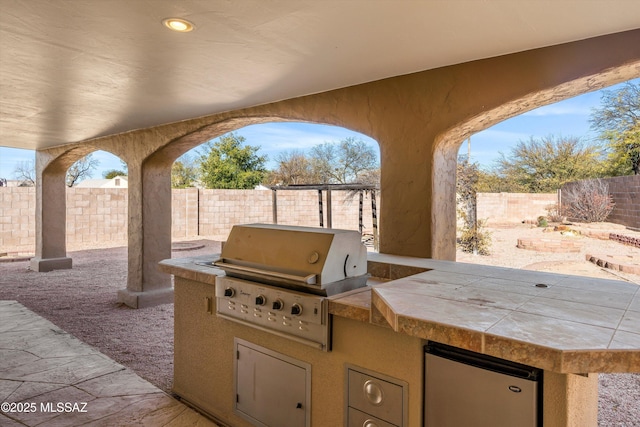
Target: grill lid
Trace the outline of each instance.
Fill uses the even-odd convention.
[[[214,262],[216,266],[224,270],[227,275],[265,283],[323,295],[330,295],[366,285],[367,273],[367,261],[366,248],[361,242],[360,235],[357,231],[267,224],[234,225],[222,250],[221,259]]]

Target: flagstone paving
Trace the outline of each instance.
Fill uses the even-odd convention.
[[[126,426],[179,427],[183,426],[216,427],[214,423],[138,376],[131,370],[117,363],[90,346],[77,339],[15,301],[0,301],[0,427],[25,426],[67,427],[72,426]]]

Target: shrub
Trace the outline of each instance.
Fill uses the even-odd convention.
[[[546,227],[548,226],[548,222],[546,217],[544,216],[539,216],[537,219],[537,226],[540,227]]]
[[[547,212],[547,217],[550,222],[563,222],[564,218],[560,211],[558,204],[550,204],[552,205],[548,205],[545,209]]]
[[[591,222],[604,222],[614,207],[614,203],[608,191],[608,184],[604,181],[599,179],[579,181],[566,186],[562,193],[562,211],[564,215],[576,221]]]
[[[471,227],[466,225],[461,229],[459,238],[458,239],[458,244],[463,252],[472,253],[482,255],[490,255],[491,239],[491,233],[484,229],[485,221],[479,220],[476,227]]]

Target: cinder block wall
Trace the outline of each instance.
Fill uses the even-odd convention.
[[[523,221],[534,221],[540,216],[547,216],[548,212],[546,208],[557,203],[557,193],[540,193],[532,194],[510,193],[477,193],[477,218],[480,220],[486,220],[488,225],[503,223],[519,223]]]
[[[273,223],[272,192],[268,190],[207,190],[191,188],[187,189],[176,189],[172,191],[172,238],[187,238],[200,236],[220,240],[225,240],[233,224],[261,222]],[[126,245],[128,215],[127,206],[128,190],[120,188],[99,189],[95,188],[68,188],[67,193],[67,213],[66,224],[68,251],[106,242],[118,245]],[[0,195],[0,253],[33,253],[35,249],[35,188],[1,187]],[[278,223],[290,225],[319,226],[319,204],[317,191],[288,191],[282,190],[277,192]],[[358,229],[358,214],[359,206],[357,193],[353,195],[345,191],[332,191],[332,224],[334,228]],[[366,194],[363,212],[364,232],[372,233],[371,201],[370,196]],[[323,192],[324,227],[328,226],[327,215],[327,194]]]
[[[88,245],[94,242],[113,242],[127,244],[127,212],[128,194],[126,189],[108,188],[68,188],[66,194],[67,211],[66,232],[67,244],[71,247]]]
[[[273,223],[272,192],[268,190],[207,190],[190,188],[172,190],[172,238],[185,238],[202,236],[223,241],[234,224],[258,222]],[[127,190],[119,188],[100,189],[92,188],[68,188],[67,193],[67,241],[69,250],[107,241],[118,244],[127,245]],[[0,187],[0,253],[33,253],[35,249],[35,188]],[[535,220],[538,216],[547,214],[546,207],[557,202],[557,194],[535,194],[479,193],[478,198],[478,218],[488,220],[488,224],[515,223],[525,220]],[[319,203],[317,190],[290,191],[281,189],[277,194],[277,209],[278,223],[290,225],[319,226]],[[628,176],[608,179],[610,190],[617,205],[608,221],[640,229],[640,176]],[[332,227],[358,230],[359,195],[345,191],[332,191]],[[363,205],[364,233],[372,233],[371,197],[366,193]],[[324,227],[328,226],[327,213],[327,193],[323,192]]]
[[[268,190],[200,190],[199,235],[206,236],[223,241],[234,224],[262,222],[263,223],[273,223],[273,192]],[[314,190],[299,190],[295,191],[279,190],[276,196],[278,224],[308,226],[320,226],[320,221],[318,192]],[[332,227],[357,230],[359,205],[358,195],[343,191],[332,191],[331,197],[332,209]],[[363,215],[364,231],[370,233],[372,229],[371,200],[367,193],[364,200]],[[176,209],[182,209],[174,202],[173,211],[173,224],[172,233],[173,237],[188,237],[193,235],[181,234],[182,227],[176,214]],[[328,226],[327,213],[327,193],[323,191],[323,225]]]
[[[24,251],[29,253],[33,253],[35,249],[35,187],[0,187],[0,254],[7,252],[19,252]]]
[[[640,175],[633,175],[603,179],[609,184],[609,192],[615,204],[614,208],[607,221],[612,222],[636,229],[640,229]]]

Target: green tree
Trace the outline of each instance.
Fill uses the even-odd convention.
[[[199,171],[197,166],[191,157],[187,155],[184,155],[177,160],[176,160],[172,166],[171,173],[171,184],[172,188],[184,188],[193,187],[195,182],[199,179]]]
[[[495,171],[486,171],[479,168],[478,173],[477,191],[481,193],[498,193],[502,192],[509,193],[516,193],[527,192],[528,190],[522,186],[500,175]]]
[[[506,156],[501,152],[494,169],[499,177],[512,183],[515,188],[520,188],[524,191],[534,193],[553,192],[560,188],[566,182],[598,177],[603,174],[603,166],[598,146],[584,144],[578,137],[555,137],[551,135],[538,140],[532,137],[528,142],[520,141],[511,151],[510,155]]]
[[[103,172],[103,178],[106,179],[110,179],[114,178],[118,176],[127,176],[127,172],[122,170],[112,169],[107,171]]]
[[[640,174],[640,85],[628,81],[623,87],[614,91],[603,91],[601,102],[601,108],[594,109],[590,120],[592,129],[600,131],[599,139],[607,146],[608,157],[607,162],[607,174],[614,176],[636,174]]]
[[[320,183],[360,183],[367,176],[372,176],[371,172],[379,167],[377,161],[377,157],[374,149],[368,146],[365,142],[354,137],[348,137],[337,144],[333,143],[326,143],[318,145],[312,148],[311,153],[311,164],[315,179]]]
[[[205,144],[205,148],[200,158],[200,168],[202,176],[202,181],[206,188],[229,189],[250,189],[261,183],[266,173],[265,165],[267,158],[256,154],[260,147],[244,146],[245,138],[232,132],[219,138],[215,142],[211,141]]]

